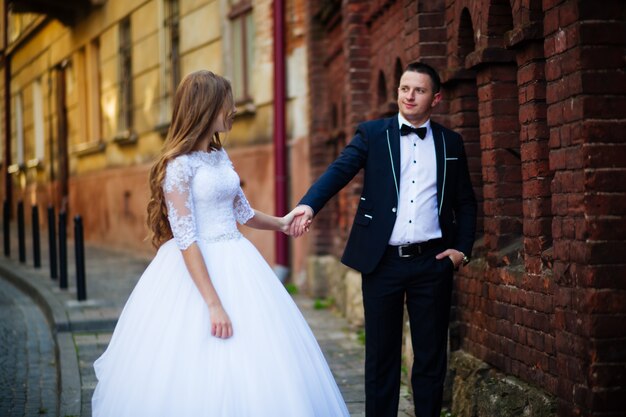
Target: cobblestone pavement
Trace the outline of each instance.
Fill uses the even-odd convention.
[[[0,416],[6,417],[41,416],[56,416],[58,404],[57,389],[57,365],[54,352],[55,346],[49,326],[43,314],[33,300],[5,280],[0,278]]]
[[[355,329],[351,329],[348,323],[345,319],[336,316],[333,312],[325,310],[317,310],[313,308],[314,301],[307,297],[297,296],[295,300],[315,335],[334,375],[352,417],[365,417],[364,380],[364,361],[365,355],[364,346],[360,339],[359,334]],[[406,386],[402,386],[400,400],[398,417],[413,417],[412,399]]]
[[[10,258],[0,257],[0,275],[4,275],[38,301],[55,329],[57,346],[59,351],[59,415],[91,417],[91,397],[96,384],[92,363],[105,350],[118,317],[129,295],[150,259],[127,251],[117,251],[86,245],[87,301],[76,302],[73,244],[68,242],[68,290],[58,289],[58,280],[51,280],[47,255],[46,239],[42,239],[42,267],[38,269],[33,268],[29,241],[27,247],[29,254],[25,265]],[[359,340],[356,329],[351,328],[347,321],[327,309],[315,310],[313,300],[303,295],[295,295],[295,300],[312,329],[325,355],[353,417],[364,417],[364,387],[363,380],[364,346]],[[400,403],[399,417],[413,417],[411,400],[404,386]],[[22,320],[23,332],[41,332],[46,323],[41,315],[40,325],[33,329],[33,319]],[[15,377],[0,369],[0,384],[14,384]],[[47,408],[52,411],[57,405],[40,402],[31,406],[30,397],[23,397],[28,399],[29,409]],[[32,414],[6,414],[5,409],[0,407],[0,417],[28,416]],[[17,258],[16,234],[13,230],[12,258]],[[0,318],[0,326],[6,325],[4,310]],[[5,356],[3,341],[0,350],[0,362]],[[45,399],[55,396],[46,391]],[[52,370],[57,363],[48,361]],[[0,385],[0,389],[4,392],[4,385]],[[57,386],[53,381],[52,390]]]
[[[104,352],[111,338],[112,332],[99,332],[95,333],[74,333],[74,341],[77,349],[79,360],[79,366],[81,378],[81,399],[82,405],[81,412],[81,416],[91,416],[91,398],[97,382],[94,371],[93,366],[94,361]]]

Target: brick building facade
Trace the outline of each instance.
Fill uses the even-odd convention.
[[[444,98],[433,118],[463,134],[474,188],[479,201],[479,233],[471,264],[457,274],[451,330],[453,410],[459,415],[482,415],[625,416],[626,411],[626,267],[621,256],[626,247],[626,186],[626,3],[620,0],[595,1],[585,0],[328,0],[307,2],[310,106],[310,161],[312,178],[317,178],[349,140],[358,122],[397,112],[394,91],[405,64],[420,59],[441,70]],[[318,259],[339,259],[360,193],[362,179],[358,177],[319,213],[311,236],[311,274],[320,273]],[[491,385],[491,407],[498,407],[511,389],[495,387],[509,377],[534,393],[518,403],[519,414],[495,414],[481,395]],[[338,284],[326,283],[335,298]]]

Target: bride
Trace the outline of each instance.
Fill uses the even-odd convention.
[[[150,173],[151,200],[148,206],[148,222],[157,254],[136,285],[120,317],[107,350],[94,364],[98,383],[92,399],[93,417],[196,417],[200,416],[323,417],[349,416],[347,408],[315,338],[295,304],[257,250],[237,229],[236,222],[259,229],[288,231],[290,223],[302,213],[292,212],[281,218],[268,215],[251,208],[240,187],[240,181],[220,141],[219,133],[230,131],[235,111],[231,87],[227,80],[208,71],[199,71],[186,76],[176,91],[171,124],[163,151]]]

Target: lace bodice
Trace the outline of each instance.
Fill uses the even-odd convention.
[[[226,152],[222,149],[210,152],[198,151],[176,157],[168,163],[163,187],[168,211],[168,218],[176,243],[181,250],[187,249],[194,241],[217,241],[240,237],[236,222],[243,224],[253,217],[254,213],[240,187],[240,180]]]

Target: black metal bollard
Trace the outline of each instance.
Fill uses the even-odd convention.
[[[4,248],[4,253],[6,257],[10,257],[10,207],[9,203],[6,198],[3,202],[3,226]]]
[[[59,214],[59,268],[60,266],[59,287],[62,289],[67,289],[68,285],[67,257],[67,216],[66,212],[62,211]]]
[[[40,240],[39,217],[38,205],[32,205],[32,213],[31,217],[32,221],[32,230],[33,252],[33,259],[35,268],[41,268],[41,244]]]
[[[23,201],[19,200],[17,208],[18,208],[18,246],[19,260],[22,264],[26,262],[26,257],[25,234],[25,227],[24,210],[24,206]]]
[[[57,270],[57,255],[56,232],[55,212],[53,206],[49,205],[47,209],[48,225],[49,248],[50,274],[51,279],[55,279],[58,277]]]
[[[76,277],[77,299],[79,301],[83,301],[87,299],[86,290],[85,263],[85,259],[83,235],[83,228],[82,219],[79,214],[74,217],[74,233],[75,247],[76,269]]]

